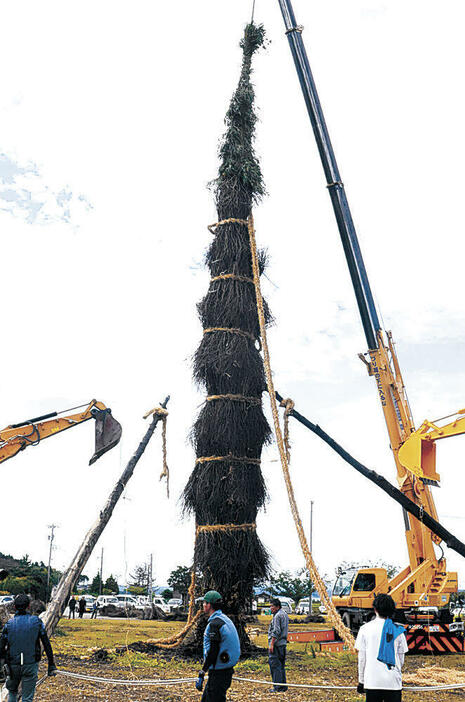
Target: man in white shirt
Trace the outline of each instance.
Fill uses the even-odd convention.
[[[358,659],[359,681],[358,692],[366,694],[366,702],[400,702],[402,694],[402,677],[401,670],[408,647],[404,633],[400,633],[401,629],[389,621],[395,613],[395,602],[389,595],[381,594],[375,597],[373,604],[375,612],[375,618],[360,628],[355,644],[358,651]],[[393,665],[382,662],[386,652],[391,654]]]

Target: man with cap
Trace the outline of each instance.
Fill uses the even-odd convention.
[[[226,702],[226,693],[231,684],[234,666],[240,658],[240,643],[236,628],[231,620],[221,610],[223,603],[221,594],[212,590],[205,594],[203,600],[203,611],[209,617],[205,631],[203,648],[204,656],[204,663],[196,684],[197,690],[202,690],[205,674],[208,670],[208,680],[200,702]]]
[[[28,613],[30,601],[28,595],[20,594],[15,597],[14,604],[16,611],[15,616],[6,623],[0,637],[0,659],[7,662],[8,674],[6,685],[9,692],[8,702],[17,702],[18,689],[20,682],[22,686],[22,702],[32,702],[38,675],[38,668],[41,655],[41,641],[48,659],[48,676],[56,675],[57,670],[54,661],[52,648],[43,623],[37,616]]]

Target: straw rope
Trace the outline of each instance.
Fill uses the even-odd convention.
[[[222,274],[211,278],[211,282],[215,282],[214,281],[227,279],[236,280],[241,282],[245,282],[249,283],[254,284],[254,280],[245,276],[229,273],[227,274]]]
[[[219,226],[226,224],[234,223],[241,224],[245,226],[248,226],[248,221],[243,219],[233,218],[228,218],[212,224],[207,226],[207,227],[210,232],[211,233],[215,235],[216,233],[216,228]]]
[[[263,350],[266,379],[277,442],[290,505],[302,551],[306,562],[307,568],[319,594],[322,602],[327,607],[328,617],[332,624],[352,653],[356,653],[354,639],[350,631],[344,624],[327,592],[325,585],[319,573],[308,546],[298,509],[290,476],[288,460],[281,430],[272,376],[270,357],[267,340],[263,300],[260,287],[260,276],[253,218],[250,214],[248,222],[248,228],[252,260],[252,267],[255,286],[257,307]]]
[[[250,529],[256,529],[256,523],[235,524],[234,523],[226,524],[220,524],[198,525],[196,529],[196,537],[199,533],[206,532],[224,531],[227,532],[238,531]]]
[[[162,471],[159,477],[160,480],[166,478],[167,497],[169,498],[169,469],[167,463],[167,448],[166,435],[168,411],[161,407],[156,407],[144,414],[143,418],[146,419],[151,415],[158,415],[161,417],[162,425],[162,450],[163,464]]]
[[[290,449],[291,447],[289,431],[289,418],[290,412],[294,409],[295,405],[294,401],[290,398],[286,398],[280,402],[280,406],[285,407],[284,416],[284,443],[286,451],[286,456],[289,464],[291,460],[291,456]]]
[[[261,397],[249,397],[238,394],[219,394],[217,395],[207,396],[206,400],[208,402],[222,399],[232,401],[246,402],[250,404],[257,405],[261,404]]]
[[[211,328],[207,328],[203,330],[204,334],[215,332],[225,332],[239,334],[251,339],[254,343],[256,340],[255,336],[249,332],[237,328],[217,327],[213,327]]]
[[[257,465],[261,465],[261,460],[257,458],[238,457],[231,455],[225,456],[218,456],[200,457],[196,459],[196,464],[202,464],[208,462],[223,461],[227,462],[229,461],[243,463],[247,463]]]

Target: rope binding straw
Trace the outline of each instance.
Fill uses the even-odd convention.
[[[238,457],[230,454],[226,456],[218,456],[200,457],[196,459],[196,464],[203,464],[203,463],[219,461],[244,463],[256,465],[260,465],[262,461],[258,458]]]
[[[236,280],[241,282],[245,282],[249,283],[254,284],[254,280],[248,277],[236,274],[230,273],[226,273],[228,274],[223,274],[213,277],[212,277],[210,282],[214,282],[218,280],[223,280],[227,279]]]
[[[256,340],[255,336],[249,332],[237,328],[223,327],[211,327],[203,330],[204,334],[216,332],[221,332],[232,333],[242,335],[251,339],[254,343]]]
[[[226,400],[231,401],[244,402],[248,403],[252,405],[261,405],[261,397],[251,397],[245,396],[238,394],[219,394],[217,395],[207,396],[206,401],[209,402],[217,400]]]
[[[256,523],[235,524],[233,523],[227,524],[219,524],[197,525],[196,531],[196,535],[203,532],[209,532],[222,531],[226,532],[251,530],[256,529]]]
[[[207,227],[211,234],[215,235],[217,227],[227,224],[231,224],[235,223],[245,225],[243,226],[248,226],[248,221],[243,219],[235,218],[228,218],[212,224]]]

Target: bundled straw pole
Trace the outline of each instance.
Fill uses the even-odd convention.
[[[260,333],[256,305],[246,219],[253,205],[264,193],[262,175],[253,147],[256,118],[254,111],[254,91],[250,80],[252,55],[264,44],[264,27],[248,24],[242,40],[243,60],[239,82],[226,115],[226,131],[219,149],[221,163],[218,176],[213,185],[219,222],[210,227],[214,237],[206,257],[211,276],[208,293],[198,305],[198,312],[205,333],[194,357],[194,379],[207,391],[207,397],[191,432],[197,460],[183,495],[185,511],[195,514],[196,528],[195,566],[202,575],[205,587],[217,589],[224,596],[226,612],[239,615],[251,601],[253,584],[268,573],[268,556],[256,533],[255,519],[267,496],[260,465],[261,450],[270,437],[270,428],[263,413],[261,396],[265,388],[265,376],[259,349]],[[265,260],[261,254],[260,265],[263,271]],[[266,307],[267,322],[271,315]]]

